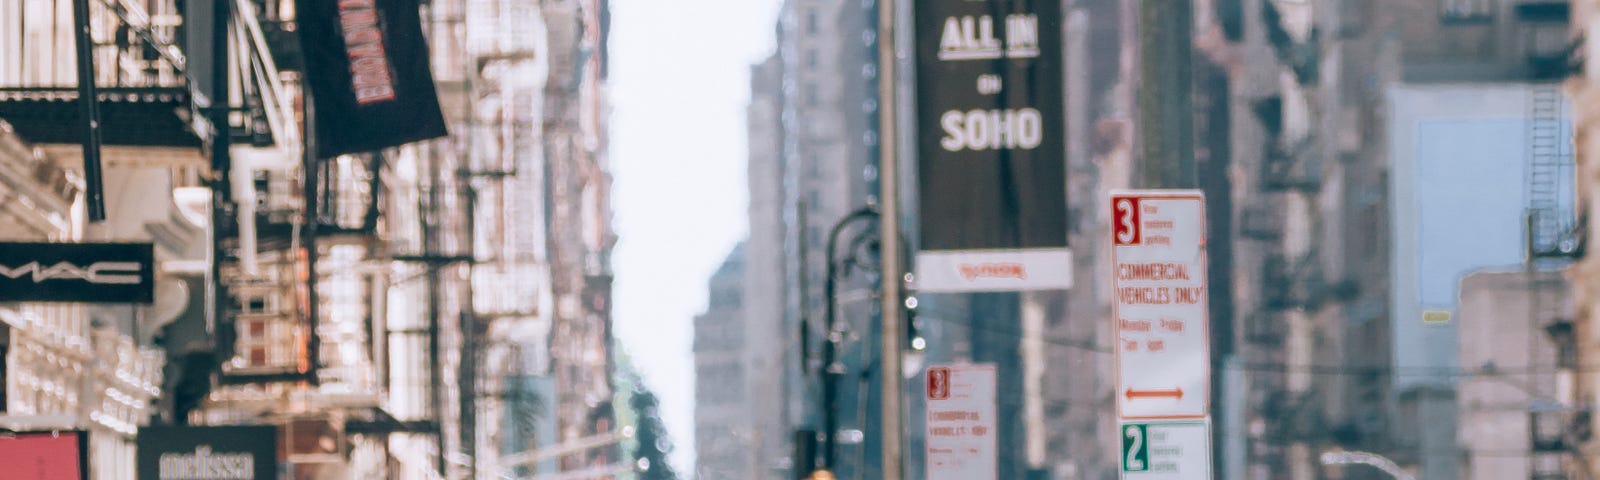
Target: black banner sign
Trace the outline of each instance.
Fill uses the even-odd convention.
[[[1054,0],[934,0],[916,3],[917,91],[921,253],[918,259],[918,288],[930,291],[980,291],[1066,288],[1070,281],[1065,184],[1064,100],[1061,2]]]
[[[298,26],[305,59],[305,82],[310,90],[314,115],[316,156],[326,158],[341,154],[365,152],[448,135],[430,68],[429,52],[422,32],[418,0],[297,0]]]
[[[273,426],[149,426],[140,429],[137,436],[137,475],[140,480],[277,480],[278,428]]]
[[[153,299],[154,277],[154,258],[153,245],[148,243],[18,243],[0,242],[0,302],[151,303]]]

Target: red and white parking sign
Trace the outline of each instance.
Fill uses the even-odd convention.
[[[996,425],[996,397],[997,381],[996,368],[993,364],[934,366],[926,370],[926,459],[928,480],[993,480],[997,478],[998,468]]]
[[[1200,419],[1209,415],[1209,328],[1207,312],[1208,295],[1203,194],[1195,190],[1140,190],[1111,192],[1113,250],[1111,276],[1114,298],[1112,319],[1117,336],[1116,355],[1118,368],[1117,405],[1121,419]]]

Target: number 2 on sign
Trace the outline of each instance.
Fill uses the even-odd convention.
[[[1141,243],[1139,199],[1132,197],[1113,197],[1114,241],[1115,245],[1137,245]]]
[[[1124,459],[1123,472],[1136,472],[1147,471],[1148,454],[1146,453],[1145,438],[1146,426],[1139,424],[1131,424],[1124,426],[1125,441],[1124,446]]]

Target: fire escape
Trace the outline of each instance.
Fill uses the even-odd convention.
[[[136,2],[129,0],[102,0],[91,3],[91,24],[96,35],[90,52],[98,63],[95,73],[102,128],[102,144],[106,150],[128,153],[183,152],[187,160],[198,161],[202,143],[209,134],[204,125],[209,99],[196,97],[199,89],[191,80],[183,51],[175,46],[180,35],[192,37],[206,34],[187,27],[172,1]],[[71,12],[69,0],[27,3],[23,12],[27,31],[22,35],[23,44],[7,47],[18,50],[20,71],[7,73],[0,87],[0,116],[6,119],[21,139],[49,150],[70,149],[81,144],[82,113],[72,56],[71,21],[63,21],[62,12]]]
[[[1526,269],[1530,279],[1530,316],[1532,323],[1554,347],[1554,376],[1571,378],[1576,372],[1576,346],[1572,323],[1565,299],[1566,282],[1558,279],[1540,280],[1539,272],[1562,269],[1587,253],[1587,211],[1576,203],[1573,134],[1566,100],[1557,83],[1575,68],[1570,62],[1575,44],[1566,35],[1571,10],[1567,2],[1537,1],[1521,2],[1514,7],[1529,79],[1542,82],[1530,88],[1527,99],[1525,160],[1527,164]],[[1582,455],[1576,447],[1588,441],[1591,434],[1587,429],[1591,412],[1588,408],[1575,408],[1574,398],[1556,398],[1554,402],[1542,402],[1529,408],[1529,478],[1536,480],[1565,480]],[[1530,356],[1540,351],[1530,347]],[[1530,365],[1540,365],[1530,358]]]
[[[384,252],[378,232],[381,199],[385,193],[383,153],[319,159],[306,153],[315,138],[304,138],[306,113],[301,90],[303,71],[290,3],[284,0],[242,0],[211,5],[228,12],[226,23],[210,27],[225,33],[225,40],[208,45],[194,44],[228,71],[231,122],[238,122],[227,149],[214,149],[212,161],[216,179],[215,256],[217,315],[218,383],[188,417],[205,424],[266,423],[281,427],[285,462],[296,475],[342,466],[356,452],[385,451],[381,438],[395,432],[435,432],[438,424],[430,419],[397,418],[385,398],[389,369],[379,326],[387,271],[378,259]]]
[[[1238,231],[1242,240],[1256,244],[1254,259],[1239,258],[1238,262],[1254,280],[1255,301],[1241,310],[1242,357],[1248,364],[1286,368],[1255,368],[1248,372],[1250,388],[1243,398],[1246,403],[1247,462],[1286,477],[1292,469],[1294,448],[1313,448],[1326,437],[1329,427],[1323,413],[1321,382],[1310,381],[1302,365],[1317,360],[1311,351],[1299,351],[1321,342],[1316,321],[1320,311],[1344,297],[1342,282],[1328,281],[1320,249],[1322,224],[1317,204],[1323,181],[1325,141],[1320,132],[1319,73],[1321,30],[1297,10],[1311,6],[1263,0],[1258,17],[1266,33],[1266,45],[1252,45],[1235,34],[1245,14],[1237,2],[1218,2],[1221,27],[1230,39],[1241,42],[1240,52],[1270,53],[1270,60],[1255,56],[1246,60],[1244,89],[1263,136],[1254,179],[1244,184],[1251,191],[1239,207]],[[1303,22],[1290,21],[1293,15]]]
[[[381,152],[324,159],[309,158],[302,135],[301,68],[291,2],[284,0],[236,0],[180,3],[170,0],[97,0],[91,9],[103,142],[111,165],[171,166],[179,178],[192,178],[211,188],[213,249],[210,338],[168,347],[171,358],[186,358],[175,387],[171,418],[178,423],[220,424],[267,423],[283,428],[286,463],[297,472],[345,462],[356,449],[379,445],[378,439],[394,433],[439,434],[437,416],[396,416],[384,396],[389,383],[387,340],[392,333],[373,320],[382,317],[390,254],[378,233],[383,197],[392,193],[382,177],[395,175]],[[78,88],[43,70],[71,66],[41,55],[23,59],[24,70],[0,89],[0,113],[23,139],[49,150],[70,152],[80,140]],[[464,219],[463,209],[426,215],[434,219]],[[419,205],[432,210],[447,203],[434,196]],[[38,15],[67,11],[59,0]],[[44,32],[28,39],[61,37],[60,32]],[[351,446],[350,439],[363,437],[366,447]]]
[[[61,159],[80,158],[86,110],[97,109],[101,149],[108,167],[169,167],[173,187],[211,186],[213,204],[228,205],[247,177],[230,175],[229,156],[237,156],[242,166],[254,161],[267,169],[295,158],[300,142],[287,92],[255,18],[255,5],[244,2],[176,2],[172,0],[98,0],[88,3],[87,16],[73,16],[70,0],[26,2],[19,7],[25,25],[21,45],[11,45],[15,68],[0,76],[0,114],[20,138]],[[209,378],[218,363],[234,364],[235,344],[225,334],[181,344],[167,344],[168,357],[185,366],[168,395],[177,398],[164,416],[185,423],[211,387]],[[91,42],[83,52],[93,59],[94,103],[84,105],[74,62],[73,19],[85,22]],[[273,326],[272,315],[294,304],[264,293],[249,300],[228,299],[219,293],[207,298],[220,308],[236,303],[258,317],[263,335]],[[145,225],[158,242],[180,251],[187,238],[204,226],[175,221]],[[293,352],[265,349],[243,352],[247,360],[256,359],[262,364],[292,362]],[[211,53],[233,52],[235,61],[216,62]],[[98,161],[85,161],[85,174],[96,177]],[[209,330],[213,317],[187,328]],[[230,332],[233,321],[223,320],[216,331]],[[201,153],[210,148],[210,163]],[[231,170],[250,173],[248,167]],[[217,43],[230,48],[212,49]]]

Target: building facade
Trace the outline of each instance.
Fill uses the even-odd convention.
[[[751,379],[750,371],[760,367],[748,361],[749,343],[754,339],[744,309],[748,292],[745,243],[734,248],[710,280],[707,310],[695,318],[694,350],[696,378],[695,411],[696,478],[769,478],[770,459],[761,458],[760,436],[774,427],[775,417],[757,417],[760,405],[754,397],[762,393]]]
[[[1462,278],[1458,325],[1460,334],[1459,360],[1464,367],[1482,372],[1459,383],[1456,410],[1459,417],[1458,438],[1465,457],[1460,479],[1534,478],[1570,478],[1572,461],[1565,441],[1571,403],[1564,399],[1570,392],[1571,378],[1557,372],[1570,366],[1572,351],[1563,340],[1570,337],[1571,323],[1552,320],[1568,318],[1570,285],[1557,271],[1522,270],[1480,271]]]
[[[64,303],[0,303],[0,376],[5,392],[0,401],[0,429],[17,431],[85,430],[89,438],[91,478],[126,478],[133,475],[136,430],[149,422],[163,390],[163,370],[168,358],[152,343],[152,324],[177,316],[148,307],[130,308]],[[3,225],[0,236],[4,241],[73,242],[92,232],[84,222],[81,179],[11,133],[9,125],[0,120],[0,188],[5,192]],[[162,275],[168,289],[181,282],[170,275]],[[123,232],[122,239],[137,240],[143,232]],[[181,263],[165,250],[161,255],[170,265]],[[150,315],[150,320],[141,322],[139,314]],[[179,314],[186,305],[176,304]]]
[[[1595,20],[1600,18],[1600,3],[1592,1],[1573,1],[1571,5],[1571,37],[1580,47],[1568,61],[1578,66],[1565,86],[1567,94],[1574,106],[1574,145],[1576,169],[1576,207],[1582,220],[1571,230],[1573,240],[1580,246],[1575,264],[1567,271],[1572,279],[1574,368],[1568,369],[1574,380],[1571,401],[1578,413],[1569,425],[1569,436],[1578,459],[1593,458],[1600,450],[1600,441],[1582,432],[1593,432],[1600,422],[1593,414],[1597,401],[1600,382],[1592,372],[1583,372],[1575,366],[1593,364],[1600,355],[1600,344],[1595,333],[1600,322],[1600,261],[1586,254],[1587,239],[1600,235],[1600,225],[1586,220],[1600,205],[1600,185],[1595,179],[1600,160],[1600,137],[1595,134],[1600,114],[1596,95],[1600,93],[1600,49],[1597,43]],[[1600,467],[1591,461],[1582,461],[1573,467],[1582,476],[1593,477],[1600,474]]]
[[[307,77],[296,35],[295,1],[255,0],[222,3],[149,0],[90,5],[97,84],[101,87],[108,222],[85,222],[78,138],[63,115],[76,104],[45,98],[75,92],[70,1],[31,0],[0,5],[0,101],[6,176],[11,191],[32,196],[9,238],[61,241],[146,241],[157,245],[157,300],[149,309],[6,305],[9,417],[5,428],[105,428],[108,433],[91,435],[95,478],[130,478],[136,428],[144,424],[211,425],[264,424],[279,427],[281,463],[290,478],[457,478],[633,469],[616,443],[593,440],[618,436],[612,390],[610,182],[606,157],[607,1],[475,0],[416,2],[449,137],[323,159],[305,154],[318,140],[308,130]],[[104,384],[107,394],[41,396],[72,382],[101,388],[100,379],[60,379],[35,368],[42,359],[116,359],[86,370],[127,384]],[[224,74],[233,92],[222,95],[213,79]],[[234,107],[232,114],[210,116],[212,104]],[[533,450],[566,452],[554,458],[534,457]]]
[[[1535,136],[1560,142],[1560,102],[1535,114],[1537,84],[1560,76],[1549,60],[1565,18],[1560,8],[1541,2],[1295,2],[1222,0],[1197,3],[1196,109],[1206,109],[1205,91],[1227,90],[1228,111],[1197,112],[1196,158],[1213,213],[1212,240],[1223,238],[1232,246],[1221,261],[1229,276],[1213,279],[1213,298],[1227,290],[1228,311],[1213,310],[1214,346],[1226,362],[1221,416],[1222,474],[1244,478],[1316,478],[1324,473],[1316,456],[1332,448],[1370,451],[1388,455],[1426,478],[1459,478],[1456,429],[1431,427],[1456,418],[1453,382],[1426,383],[1422,370],[1455,373],[1453,342],[1426,340],[1408,332],[1453,329],[1450,323],[1426,324],[1418,313],[1393,307],[1415,302],[1417,277],[1407,275],[1417,257],[1443,253],[1441,249],[1416,250],[1417,228],[1460,216],[1435,212],[1424,219],[1414,208],[1414,186],[1475,194],[1513,212],[1491,221],[1516,220],[1524,208],[1549,210],[1549,224],[1562,222],[1557,191],[1529,179],[1559,183],[1559,167],[1533,174],[1541,163],[1560,163],[1559,152],[1535,143]],[[1504,150],[1496,164],[1510,168],[1489,191],[1449,177],[1454,168],[1417,173],[1413,135],[1422,119],[1406,112],[1411,104],[1441,109],[1448,101],[1408,99],[1410,89],[1446,88],[1438,84],[1520,85],[1507,112],[1480,114],[1510,123],[1494,147]],[[1469,261],[1520,265],[1521,223],[1493,229],[1512,236],[1511,250]],[[1461,270],[1424,275],[1441,299],[1453,299]],[[1415,357],[1431,348],[1441,349],[1435,362]],[[1481,101],[1463,109],[1486,113]]]
[[[872,10],[867,3],[829,0],[786,1],[779,12],[776,52],[751,69],[751,97],[747,112],[750,235],[739,251],[744,265],[741,316],[744,341],[736,354],[745,366],[737,378],[746,393],[741,431],[723,432],[728,427],[703,416],[697,423],[697,440],[716,442],[731,435],[744,439],[752,457],[735,463],[752,478],[788,478],[811,470],[810,457],[796,457],[796,430],[821,426],[820,352],[824,334],[826,250],[830,228],[856,209],[866,206],[876,189],[875,175],[867,165],[875,163],[875,98],[868,88],[876,84]],[[840,345],[841,356],[871,342],[865,329],[872,304],[864,294],[868,280],[859,275],[841,282],[840,291],[854,294],[840,309],[843,329],[851,331],[849,345]],[[854,392],[862,388],[854,382],[840,390],[846,413],[867,409]],[[865,429],[865,414],[848,414],[839,424],[858,431]],[[859,465],[836,471],[842,475],[866,474]],[[861,366],[857,361],[846,368],[859,373]],[[841,451],[863,447],[858,443],[841,447]],[[701,465],[707,473],[723,465]],[[861,232],[859,222],[848,234]],[[852,460],[863,455],[852,450]]]

